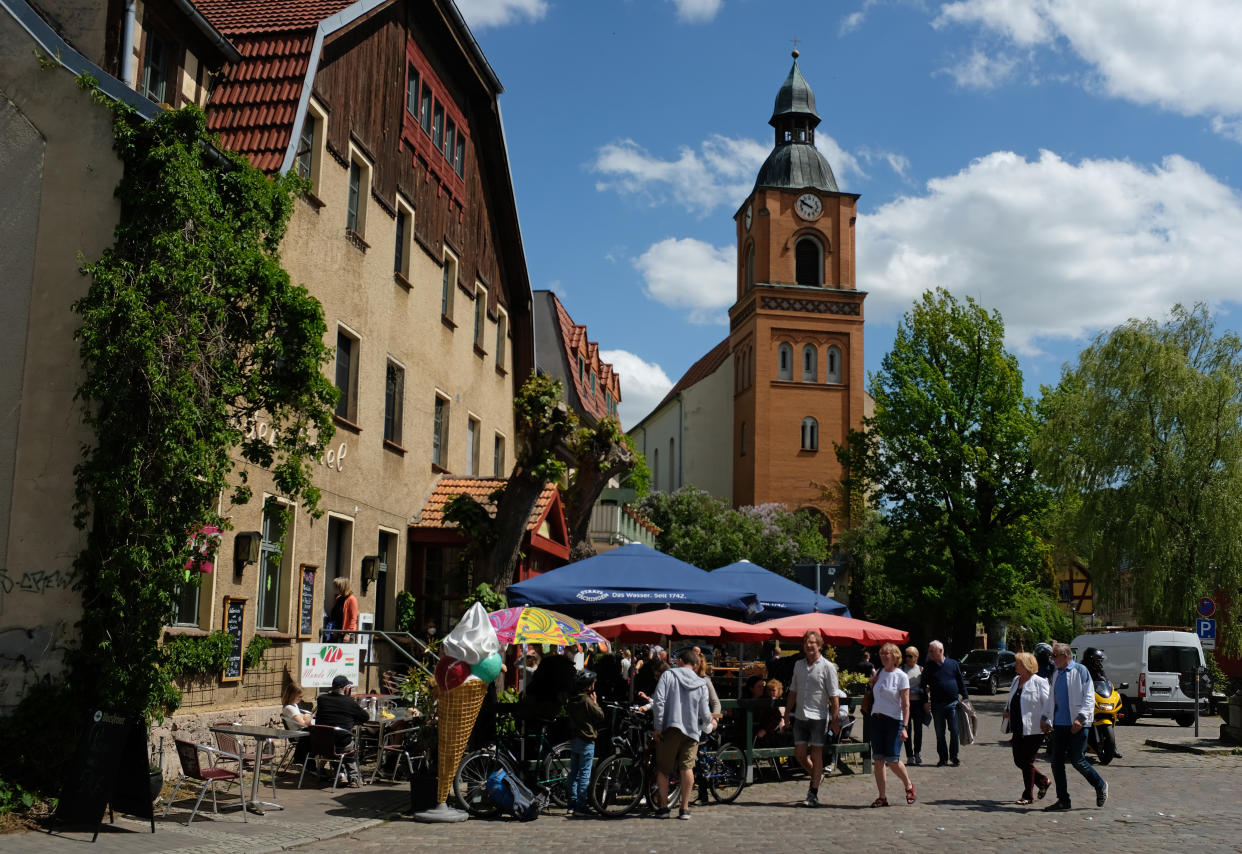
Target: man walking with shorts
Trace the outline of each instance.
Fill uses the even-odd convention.
[[[668,798],[670,776],[675,772],[679,773],[680,799],[679,819],[690,819],[689,803],[694,785],[694,769],[701,732],[712,722],[708,699],[707,682],[693,671],[700,657],[692,648],[687,648],[679,655],[679,665],[664,672],[661,676],[652,699],[653,723],[656,742],[657,781],[659,790],[659,804],[654,816],[658,818],[670,818]]]
[[[839,706],[837,670],[833,664],[821,655],[822,638],[818,632],[809,629],[803,637],[804,659],[795,663],[786,706],[785,723],[789,724],[791,714],[796,760],[809,776],[810,780],[807,796],[803,802],[806,807],[819,807],[818,790],[823,771],[823,750],[827,729],[837,734],[840,726],[837,716]]]

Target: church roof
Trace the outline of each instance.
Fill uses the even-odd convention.
[[[793,66],[777,94],[773,114],[769,123],[775,126],[779,118],[786,115],[805,115],[814,117],[816,125],[820,119],[816,110],[814,93],[802,74],[797,63],[798,54],[795,50]]]
[[[690,367],[660,402],[651,412],[655,412],[660,409],[680,392],[698,383],[718,370],[730,354],[729,338],[726,337]]]
[[[765,161],[757,176],[755,188],[767,187],[797,189],[810,188],[833,192],[839,192],[835,177],[827,160],[812,143],[788,143],[776,146]]]

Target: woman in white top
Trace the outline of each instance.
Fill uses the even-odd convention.
[[[1016,766],[1022,771],[1024,788],[1016,804],[1031,805],[1036,787],[1040,799],[1044,798],[1051,783],[1048,777],[1038,770],[1034,763],[1044,738],[1040,725],[1041,714],[1050,692],[1049,681],[1037,675],[1038,663],[1032,653],[1018,652],[1015,663],[1018,676],[1013,680],[1002,717],[1011,722],[1013,759]]]
[[[287,730],[303,730],[313,722],[311,714],[302,710],[298,704],[303,699],[303,692],[299,685],[291,682],[287,685],[282,693],[282,703],[281,720]],[[301,763],[309,751],[310,745],[310,737],[303,737],[296,740],[293,762]]]
[[[909,679],[899,667],[902,653],[895,644],[889,643],[881,647],[879,655],[882,668],[873,675],[870,683],[874,698],[871,714],[870,735],[878,796],[870,806],[875,807],[889,806],[886,794],[886,772],[889,765],[904,785],[907,804],[913,804],[916,799],[915,787],[901,759],[902,744],[908,737],[910,716]]]

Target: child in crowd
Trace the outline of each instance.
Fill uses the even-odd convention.
[[[574,686],[575,692],[566,705],[572,731],[571,746],[571,764],[567,783],[569,808],[566,817],[589,817],[591,813],[586,800],[598,730],[604,721],[604,714],[596,699],[596,674],[588,669],[577,675]]]

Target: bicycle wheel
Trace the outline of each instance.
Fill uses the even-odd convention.
[[[645,777],[640,761],[626,754],[618,753],[603,760],[595,769],[589,785],[589,797],[592,807],[600,814],[606,817],[620,817],[634,810],[643,800],[646,793]]]
[[[746,758],[744,752],[734,744],[724,743],[717,749],[709,765],[707,779],[710,794],[717,802],[730,803],[736,799],[744,787],[746,778]]]
[[[515,773],[509,762],[502,757],[492,746],[467,753],[460,764],[453,781],[453,793],[458,802],[473,816],[484,817],[494,815],[498,809],[489,796],[486,790],[486,783],[488,776],[497,770],[503,769],[510,773]]]
[[[570,742],[563,742],[552,747],[540,764],[540,778],[537,782],[547,790],[551,802],[557,807],[563,808],[568,806],[568,777],[572,759]]]

